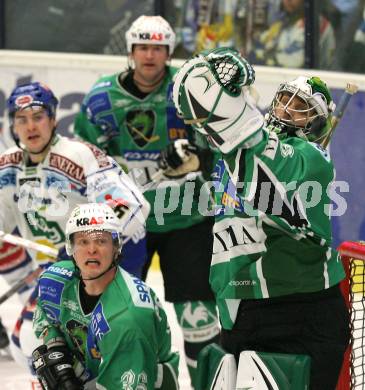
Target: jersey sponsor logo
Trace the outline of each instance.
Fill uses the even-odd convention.
[[[19,151],[13,153],[7,154],[0,156],[0,167],[3,166],[13,164],[19,164],[23,159],[23,152]]]
[[[125,123],[128,130],[129,134],[136,145],[141,148],[145,147],[147,145],[157,141],[160,139],[160,135],[152,135],[155,129],[156,121],[156,115],[154,111],[150,110],[145,110],[139,109],[137,110],[131,110],[127,112],[126,119]]]
[[[162,41],[166,39],[167,39],[167,35],[160,33],[153,32],[153,33],[146,32],[144,33],[138,33],[138,39],[142,40],[153,41]]]
[[[230,261],[233,257],[255,253],[259,253],[265,250],[265,243],[266,236],[262,228],[258,228],[255,217],[244,218],[238,217],[233,217],[221,220],[214,225],[213,236],[214,236],[212,265],[213,264],[226,261]]]
[[[76,219],[76,226],[83,226],[94,225],[103,224],[104,222],[104,221],[103,217],[99,216],[100,217],[95,217],[87,218],[89,217],[80,218]]]
[[[104,111],[108,111],[111,110],[112,106],[109,97],[108,92],[103,91],[90,96],[86,103],[86,108],[87,116],[91,119],[95,117],[98,114]]]
[[[134,278],[133,281],[135,285],[139,295],[139,297],[142,302],[146,302],[151,303],[151,299],[148,288],[146,286],[140,279]]]
[[[94,145],[90,143],[84,142],[89,148],[92,152],[97,161],[98,165],[100,168],[111,167],[112,165],[106,154],[100,149]]]
[[[93,91],[93,90],[101,88],[107,88],[111,86],[112,85],[111,81],[103,81],[101,82],[100,82],[94,85],[91,90]]]
[[[214,171],[214,175],[215,175],[213,180],[215,189],[216,197],[218,200],[219,206],[215,208],[215,215],[223,215],[225,212],[225,208],[235,209],[240,212],[244,212],[244,204],[242,199],[238,196],[236,187],[232,181],[229,176],[225,186],[223,192],[221,191],[223,176],[225,169],[223,160],[219,160],[216,166]],[[219,202],[219,194],[222,193],[221,197]],[[223,207],[219,207],[222,205]]]
[[[83,168],[79,165],[67,158],[58,154],[52,153],[50,155],[50,166],[64,173],[68,176],[85,185],[86,180]]]
[[[103,312],[103,306],[101,302],[96,306],[96,307],[93,312],[91,320],[91,328],[95,337],[99,342],[103,336],[110,331],[110,327],[107,321]]]
[[[60,305],[61,300],[61,297],[63,290],[65,286],[63,282],[57,281],[47,277],[45,276],[40,279],[39,284],[39,296],[41,300]]]
[[[49,321],[52,323],[58,322],[60,315],[60,309],[57,308],[53,306],[51,306],[42,302],[42,308],[46,315]]]
[[[177,139],[187,139],[188,135],[185,124],[181,118],[177,116],[177,112],[173,102],[173,98],[172,94],[173,88],[173,83],[170,83],[167,90],[167,95],[166,120],[168,133],[168,137],[171,142]]]
[[[168,131],[168,136],[171,141],[179,139],[187,139],[188,134],[185,128],[169,128]]]
[[[126,273],[125,271],[121,270],[122,275],[128,287],[129,291],[131,295],[131,298],[135,306],[140,307],[146,308],[150,308],[154,310],[154,306],[152,298],[150,294],[149,286],[148,288],[143,281]]]
[[[227,207],[236,209],[240,209],[240,201],[238,197],[234,198],[226,192],[224,192],[222,196],[222,201],[221,199],[222,205],[223,205]]]
[[[77,311],[78,307],[78,305],[75,301],[71,300],[64,299],[63,302],[63,306],[67,308],[72,311]],[[50,266],[48,269],[49,270]]]
[[[9,186],[15,186],[16,184],[16,173],[14,172],[9,172],[9,170],[6,170],[6,172],[4,174],[0,175],[0,188],[3,188]]]
[[[47,273],[49,273],[61,276],[62,277],[69,280],[71,279],[73,275],[73,271],[69,270],[68,269],[56,266],[51,266],[47,268]]]
[[[142,151],[126,150],[123,154],[124,158],[129,161],[141,161],[146,160],[157,161],[160,155],[160,151]]]
[[[19,178],[19,186],[21,186],[26,183],[28,182],[29,183],[39,183],[41,182],[41,178],[39,177],[25,177],[23,178]]]
[[[223,172],[224,174],[225,168],[224,162],[221,158],[216,164],[215,168],[214,166],[214,171],[212,172],[211,177],[214,183],[215,187],[218,186],[221,181],[223,177]]]

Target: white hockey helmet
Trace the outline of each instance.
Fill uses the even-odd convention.
[[[120,252],[122,245],[122,234],[120,221],[112,209],[107,204],[97,203],[85,203],[77,206],[73,209],[67,222],[65,230],[66,240],[66,244],[65,246],[67,254],[71,256],[74,252],[72,235],[77,232],[89,232],[106,231],[111,233],[113,241],[116,241]]]
[[[176,75],[173,90],[173,100],[179,114],[184,118],[184,122],[193,126],[195,130],[206,136],[212,144],[224,153],[228,153],[239,145],[253,137],[263,125],[265,119],[257,108],[248,88],[255,81],[255,73],[252,67],[236,50],[227,48],[219,48],[203,52],[185,62]]]
[[[132,48],[134,44],[144,44],[165,45],[169,47],[168,54],[172,55],[175,45],[176,35],[169,23],[165,19],[160,16],[150,16],[142,15],[135,20],[125,34],[128,54],[132,52]]]
[[[279,87],[270,106],[267,122],[278,134],[289,135],[295,136],[315,142],[319,142],[326,134],[327,130],[330,126],[329,121],[331,113],[335,110],[335,104],[332,98],[331,93],[325,82],[318,77],[312,77],[300,76],[290,82],[282,83]],[[304,103],[300,110],[290,106],[291,102],[296,96]],[[307,116],[307,120],[296,123],[294,119],[294,113],[300,113],[302,117]],[[282,99],[285,94],[290,97],[288,101],[283,104]],[[284,114],[279,116],[278,112]]]

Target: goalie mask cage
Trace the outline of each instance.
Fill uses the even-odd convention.
[[[355,390],[365,389],[365,299],[364,295],[365,291],[365,273],[364,269],[365,259],[365,241],[356,242],[346,241],[341,244],[338,249],[339,250],[346,273],[346,279],[341,284],[341,289],[347,303],[351,316],[350,329],[351,327],[351,335],[350,344],[346,352],[340,376],[336,390]]]

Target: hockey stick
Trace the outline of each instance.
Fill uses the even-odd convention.
[[[3,241],[26,248],[27,249],[43,253],[53,258],[56,258],[58,254],[58,250],[54,248],[31,241],[27,239],[0,231],[0,240]],[[10,287],[4,294],[0,296],[0,305],[17,292],[24,287],[29,285],[40,275],[44,268],[39,267],[33,271]]]
[[[58,250],[54,248],[34,242],[30,240],[21,237],[6,233],[0,230],[0,241],[3,241],[26,248],[27,249],[43,253],[55,259],[58,255]]]
[[[331,127],[325,137],[321,143],[322,147],[326,149],[332,137],[337,126],[340,121],[349,102],[351,98],[358,90],[358,86],[354,84],[348,83],[332,116],[331,123]]]
[[[26,276],[26,277],[22,279],[17,282],[12,286],[6,292],[0,296],[0,305],[13,295],[23,288],[23,287],[30,286],[33,281],[42,273],[43,269],[39,267],[33,271]]]

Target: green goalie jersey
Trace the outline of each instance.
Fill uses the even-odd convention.
[[[141,281],[119,268],[114,279],[100,297],[91,313],[85,314],[80,304],[80,281],[72,261],[63,261],[49,267],[42,275],[39,282],[39,295],[34,321],[34,329],[37,336],[42,338],[45,344],[57,338],[63,339],[86,371],[87,381],[96,379],[98,388],[110,390],[119,389],[154,389],[156,383],[161,382],[161,370],[157,367],[167,367],[172,378],[177,383],[179,356],[171,351],[171,336],[165,313],[155,293]]]
[[[139,98],[131,94],[121,85],[120,80],[128,77],[128,72],[103,77],[98,80],[84,100],[82,109],[75,121],[74,131],[77,136],[102,148],[124,167],[139,185],[144,186],[149,189],[144,194],[151,205],[151,210],[147,223],[147,230],[153,232],[163,232],[186,228],[202,221],[204,217],[198,212],[198,200],[202,184],[201,175],[197,173],[188,174],[189,190],[185,189],[188,178],[174,179],[174,183],[166,181],[167,188],[162,185],[160,189],[156,191],[157,183],[153,183],[152,177],[158,170],[157,162],[161,151],[169,144],[178,139],[192,139],[192,130],[184,125],[183,121],[178,117],[172,99],[172,78],[177,69],[168,66],[166,76],[160,87],[143,98]]]
[[[293,137],[281,142],[275,132],[262,131],[262,140],[250,149],[236,149],[219,160],[214,172],[215,204],[214,245],[210,276],[210,283],[216,296],[223,327],[230,330],[235,320],[240,299],[260,299],[298,293],[313,292],[328,288],[338,283],[344,278],[344,271],[338,253],[331,248],[331,230],[329,213],[331,201],[329,195],[334,177],[334,169],[327,153],[318,145]]]

